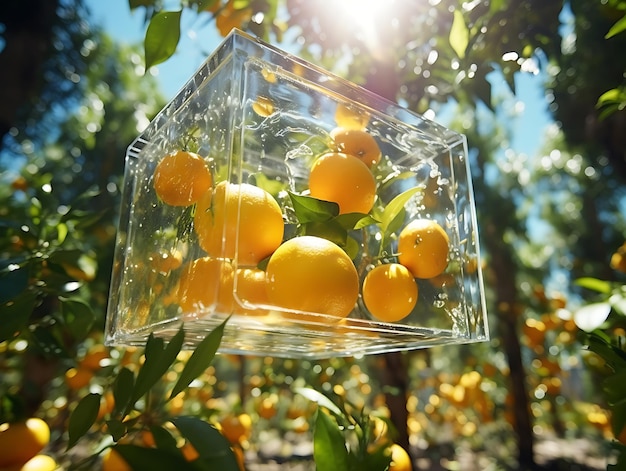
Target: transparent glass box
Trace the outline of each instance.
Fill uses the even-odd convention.
[[[465,137],[281,50],[234,30],[168,105],[127,149],[120,219],[106,323],[106,345],[143,345],[150,333],[170,339],[184,324],[186,348],[191,348],[228,317],[220,352],[295,358],[317,358],[370,354],[489,340],[475,210]],[[290,307],[243,295],[243,283],[236,274],[247,268],[265,273],[269,256],[251,262],[240,253],[239,241],[264,237],[264,226],[251,231],[249,222],[257,213],[244,212],[242,192],[236,194],[236,204],[221,207],[236,227],[225,228],[210,246],[235,247],[235,252],[208,253],[199,242],[198,202],[176,206],[165,203],[155,187],[156,168],[165,157],[183,150],[201,157],[211,177],[210,193],[223,181],[228,195],[231,185],[253,185],[269,193],[281,209],[283,226],[282,241],[305,235],[330,239],[348,253],[356,270],[360,288],[353,308],[346,316]],[[369,214],[347,215],[337,229],[336,219],[323,214],[318,220],[304,220],[293,205],[311,200],[308,184],[313,161],[326,153],[352,150],[336,146],[336,128],[357,128],[376,139],[382,158],[370,168],[376,183],[375,203]],[[414,279],[418,288],[417,303],[407,316],[395,322],[382,321],[370,313],[360,292],[365,275],[376,265],[397,262],[399,237],[403,228],[418,218],[436,222],[448,236],[448,252],[444,271],[436,276]],[[217,276],[208,271],[194,278],[203,293],[198,303],[181,302],[182,285],[187,283],[195,260],[213,259],[221,267]],[[182,180],[193,180],[197,174],[192,174]]]

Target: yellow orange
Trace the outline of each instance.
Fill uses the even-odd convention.
[[[418,219],[410,222],[401,232],[398,239],[398,261],[409,269],[416,278],[431,278],[440,275],[448,265],[449,238],[446,232],[436,221],[427,219]]]
[[[304,236],[291,239],[282,244],[274,253],[269,260],[266,271],[269,300],[276,305],[288,309],[346,317],[354,307],[359,293],[359,281],[356,269],[348,255],[337,245],[323,238],[311,236]]]
[[[229,314],[233,308],[233,292],[234,274],[232,266],[228,261],[207,257],[203,257],[192,262],[182,273],[178,289],[178,303],[185,312],[191,312],[197,309],[214,309],[221,313]]]
[[[310,195],[318,199],[334,202],[339,204],[339,214],[354,213],[368,213],[374,205],[376,194],[376,183],[373,175],[367,165],[358,158],[344,153],[330,152],[319,157],[312,165],[309,177],[309,183]]]
[[[207,192],[198,202],[194,219],[194,226],[197,233],[200,245],[209,255],[219,258],[237,259],[239,265],[255,265],[268,256],[281,244],[284,231],[284,223],[280,207],[272,195],[261,188],[250,184],[233,184],[222,182],[215,187],[214,192]]]
[[[377,266],[367,273],[363,283],[362,293],[365,305],[371,314],[378,319],[387,322],[396,322],[409,315],[414,308],[418,298],[418,288],[412,273],[403,265],[396,263],[392,263]]]
[[[221,434],[232,444],[238,444],[246,440],[250,437],[252,430],[252,422],[251,417],[247,414],[244,413],[236,415],[229,415],[220,421]]]
[[[364,130],[369,122],[370,117],[368,113],[345,104],[339,103],[337,106],[335,113],[335,121],[338,127],[346,129],[353,129]]]
[[[371,167],[379,162],[382,156],[380,148],[375,138],[366,131],[358,129],[351,129],[337,128],[330,133],[333,140],[333,146],[335,151],[355,156],[369,167]]]
[[[413,469],[412,462],[410,457],[406,450],[399,445],[395,443],[391,445],[391,462],[389,467],[389,471],[412,471]]]
[[[266,281],[266,274],[263,270],[256,268],[238,268],[235,273],[235,287],[234,285],[235,295],[234,312],[238,314],[261,315],[267,313],[268,310],[256,308],[260,305],[268,305],[270,302],[267,294]]]
[[[11,423],[5,423],[0,425],[0,467],[7,467],[15,465],[22,465],[39,453],[48,443],[50,439],[50,430],[46,422],[38,418],[29,418],[28,420]]]
[[[113,448],[109,448],[103,453],[102,462],[102,471],[132,471],[131,467],[117,451]]]
[[[160,199],[168,205],[177,206],[188,206],[196,202],[212,185],[212,178],[209,170],[205,162],[199,155],[185,151],[180,151],[167,155],[158,163],[155,169],[153,183],[156,192]]]
[[[247,23],[250,19],[252,15],[252,8],[235,9],[234,4],[234,0],[229,0],[225,7],[219,11],[215,19],[216,25],[218,30],[222,36],[227,36],[233,28],[239,28],[244,29],[244,23]]]
[[[25,463],[20,467],[15,470],[18,471],[53,471],[57,469],[58,465],[55,460],[51,457],[47,455],[36,455]]]

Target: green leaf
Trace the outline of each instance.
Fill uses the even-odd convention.
[[[112,389],[115,404],[113,411],[113,415],[122,414],[122,418],[128,413],[133,404],[129,403],[131,398],[134,386],[134,375],[132,371],[125,367],[123,367],[119,372],[113,384]]]
[[[606,395],[607,401],[610,406],[622,405],[626,404],[626,388],[624,388],[624,384],[626,384],[626,370],[621,370],[605,379],[603,386]]]
[[[391,231],[389,230],[391,225],[397,217],[400,214],[405,210],[404,207],[415,194],[424,190],[419,187],[415,187],[401,193],[392,199],[386,206],[381,215],[381,219],[380,226],[384,235],[388,235]]]
[[[315,236],[326,239],[340,246],[344,246],[346,243],[348,235],[347,231],[338,223],[334,220],[322,222],[309,222],[303,226],[304,231],[304,235]]]
[[[169,431],[162,427],[158,426],[151,426],[150,431],[154,439],[157,448],[174,451],[177,452],[177,443],[175,438]]]
[[[613,25],[605,36],[606,40],[626,30],[626,15],[625,15]]]
[[[170,394],[169,399],[172,399],[186,388],[190,383],[204,372],[210,365],[218,349],[222,339],[226,323],[228,320],[227,318],[223,323],[218,326],[205,337],[195,349],[186,364]]]
[[[336,203],[322,200],[308,196],[300,195],[290,192],[289,193],[297,219],[302,224],[313,222],[322,222],[327,221],[339,214],[339,205]]]
[[[135,445],[119,444],[113,447],[124,459],[134,471],[174,470],[179,471],[198,470],[192,463],[188,463],[182,455],[178,452],[174,452],[157,448],[148,448]]]
[[[373,217],[367,214],[359,213],[349,213],[345,214],[340,214],[333,219],[338,222],[344,229],[349,230],[356,230],[375,224],[379,222]]]
[[[183,437],[190,442],[199,454],[202,461],[214,465],[214,469],[220,469],[223,471],[238,471],[238,466],[236,458],[227,439],[212,425],[196,417],[181,417],[172,418],[172,422],[180,432]]]
[[[106,421],[107,429],[109,433],[115,442],[119,441],[127,432],[126,425],[122,421],[113,419]]]
[[[68,327],[71,333],[77,338],[84,338],[90,330],[95,320],[95,315],[90,306],[80,299],[72,298],[59,298],[61,302],[61,312],[65,323]]]
[[[5,303],[1,304],[0,315],[0,343],[13,337],[25,328],[35,307],[36,299],[36,294],[29,290],[21,292],[13,299]]]
[[[626,425],[626,403],[622,403],[613,407],[611,411],[611,423],[613,432],[615,436],[619,436],[620,433]]]
[[[465,23],[462,11],[456,8],[454,12],[454,17],[449,36],[449,43],[459,58],[464,58],[467,47],[469,43],[469,31]]]
[[[602,332],[596,331],[588,334],[588,346],[590,350],[596,353],[605,360],[614,371],[617,371],[626,369],[626,352],[615,346],[610,343],[607,336]]]
[[[321,410],[317,410],[314,433],[314,459],[317,471],[332,471],[348,469],[348,452],[345,443],[345,439],[336,422],[329,416]]]
[[[341,417],[345,416],[339,408],[326,396],[316,390],[309,388],[296,388],[295,392],[303,396],[309,400],[316,403],[319,406],[324,407],[330,411],[334,414]]]
[[[131,398],[131,404],[133,404],[141,397],[148,392],[165,373],[173,363],[181,349],[184,339],[184,332],[181,328],[164,349],[163,346],[163,339],[157,339],[151,334],[148,339],[145,350],[145,361],[138,373]]]
[[[584,277],[578,279],[574,281],[574,284],[594,291],[607,294],[611,292],[612,286],[610,282],[589,277]]]
[[[79,401],[69,418],[68,431],[69,436],[67,450],[73,447],[81,437],[85,435],[96,421],[100,407],[101,395],[94,393],[90,393]]]
[[[145,58],[145,67],[146,71],[152,66],[163,62],[173,55],[177,47],[180,37],[180,21],[182,11],[161,11],[152,17],[147,29],[144,42]]]

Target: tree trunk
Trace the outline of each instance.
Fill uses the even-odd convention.
[[[42,67],[52,43],[52,28],[55,21],[58,0],[9,0],[8,4],[3,5],[0,15],[0,22],[6,26],[2,35],[4,40],[4,47],[0,53],[0,147],[4,137],[16,123],[20,109],[36,96],[42,82]]]
[[[518,450],[518,461],[521,469],[534,469],[534,442],[525,372],[522,359],[518,328],[519,306],[517,295],[515,263],[511,253],[511,248],[502,243],[502,234],[506,228],[491,222],[487,228],[488,236],[483,239],[491,256],[491,264],[496,282],[495,290],[498,321],[497,325],[510,370],[510,390],[514,403],[514,421],[513,426],[517,438]]]
[[[407,405],[408,383],[408,374],[406,358],[404,354],[400,352],[384,353],[384,360],[385,370],[383,373],[383,383],[387,389],[385,393],[387,407],[389,408],[392,422],[396,428],[398,434],[396,442],[409,452],[408,416]]]

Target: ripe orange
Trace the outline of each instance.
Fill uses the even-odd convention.
[[[14,465],[22,465],[39,453],[48,443],[50,439],[50,430],[46,422],[38,418],[29,418],[28,420],[12,423],[5,423],[0,425],[0,467],[6,467]]]
[[[132,471],[132,468],[114,448],[109,448],[103,453],[102,462],[102,471]]]
[[[101,361],[108,359],[110,356],[107,348],[103,345],[99,344],[92,347],[85,355],[83,359],[79,363],[79,367],[87,369],[93,371],[98,371],[101,367]]]
[[[449,242],[448,236],[444,230],[436,221],[427,219],[420,219],[412,221],[402,229],[398,241],[398,261],[409,269],[416,278],[432,278],[442,273],[448,264]]]
[[[345,129],[353,129],[364,130],[369,121],[369,114],[363,111],[354,108],[348,105],[342,103],[338,103],[335,113],[335,121],[338,126]]]
[[[409,315],[415,306],[418,298],[418,288],[412,273],[404,266],[397,263],[392,263],[377,266],[368,272],[363,282],[362,294],[365,305],[372,315],[378,319],[387,322],[393,322],[398,321]]]
[[[345,318],[354,308],[359,293],[359,281],[356,269],[348,255],[337,245],[323,238],[311,236],[303,236],[291,239],[282,244],[274,253],[269,260],[266,271],[268,295],[271,302],[282,308],[332,315]]]
[[[246,440],[250,437],[252,430],[252,422],[251,417],[247,414],[243,413],[238,415],[229,415],[220,421],[221,433],[231,444],[238,444]]]
[[[235,297],[234,312],[238,314],[261,315],[266,314],[268,310],[256,308],[259,305],[266,305],[270,303],[267,293],[266,284],[266,274],[263,270],[256,268],[238,268],[235,273],[234,295]]]
[[[69,388],[75,391],[87,386],[90,382],[93,376],[93,371],[89,369],[80,367],[76,368],[72,367],[66,371],[65,376],[65,381]]]
[[[215,19],[218,30],[222,36],[227,36],[233,28],[246,29],[244,24],[251,20],[252,13],[252,8],[235,9],[234,4],[234,0],[229,0],[225,7],[221,9]]]
[[[358,158],[369,167],[371,167],[379,162],[382,156],[380,148],[376,140],[372,135],[365,131],[357,129],[349,129],[337,128],[330,133],[333,140],[333,146],[335,151],[351,155]]]
[[[212,308],[221,313],[230,313],[233,308],[233,285],[234,275],[232,266],[228,261],[207,257],[203,257],[192,262],[182,273],[178,289],[178,303],[185,312],[191,312],[197,309]]]
[[[368,213],[374,205],[376,194],[376,183],[373,175],[367,165],[358,158],[344,153],[330,152],[319,157],[312,165],[309,177],[309,187],[311,196],[323,200],[334,202],[338,204],[340,214],[353,213]]]
[[[391,445],[391,462],[389,467],[389,471],[412,471],[413,469],[412,462],[410,457],[406,450],[399,445],[395,443]]]
[[[277,414],[278,398],[277,394],[271,394],[260,398],[259,402],[257,406],[257,412],[259,415],[261,417],[268,420],[272,418]]]
[[[17,471],[53,471],[57,469],[58,465],[55,460],[51,457],[47,455],[36,455],[25,463],[19,468],[8,468]]]
[[[284,230],[284,225],[281,208],[271,194],[259,187],[248,184],[231,184],[221,181],[215,188],[214,192],[207,192],[200,200],[197,205],[194,222],[200,245],[209,255],[219,258],[237,259],[239,265],[256,265],[274,251],[282,241]]]
[[[155,169],[153,184],[156,192],[160,199],[167,204],[174,206],[188,206],[196,202],[212,185],[212,178],[209,170],[205,162],[199,155],[185,151],[180,151],[167,155],[158,163]]]
[[[185,460],[189,462],[194,461],[199,458],[199,454],[197,450],[195,448],[190,442],[187,442],[181,447],[181,451],[185,459]]]

